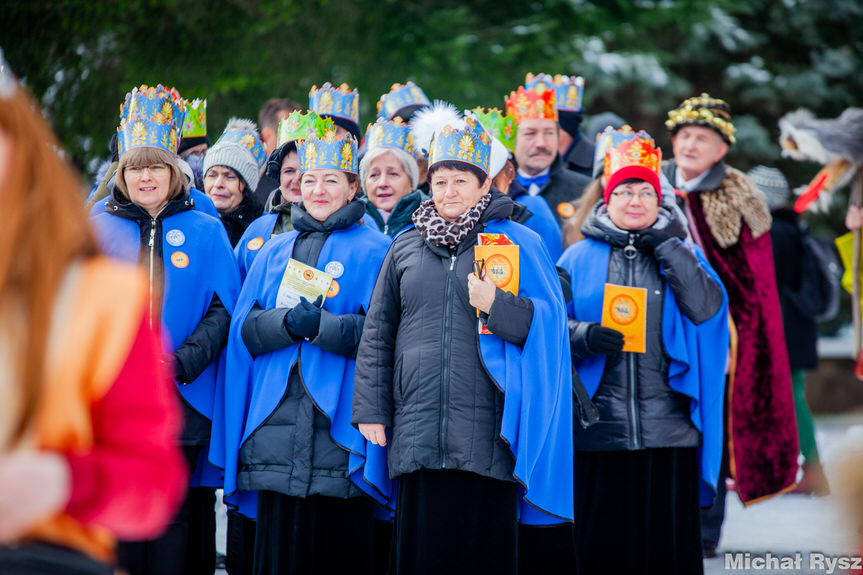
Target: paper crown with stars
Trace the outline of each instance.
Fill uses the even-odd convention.
[[[298,152],[301,172],[314,169],[331,169],[356,174],[358,173],[357,141],[352,135],[347,134],[340,138],[336,138],[334,131],[330,131],[322,137],[313,137],[299,142]]]
[[[389,120],[393,119],[398,113],[402,109],[410,107],[422,107],[429,106],[431,103],[421,88],[409,81],[404,85],[397,83],[392,85],[389,93],[382,95],[377,104],[377,117]]]
[[[392,120],[387,121],[379,117],[374,124],[369,124],[367,129],[365,138],[366,150],[370,151],[376,148],[383,147],[399,148],[414,157],[421,157],[415,149],[410,132],[410,125],[403,122],[401,118],[397,117]]]
[[[309,94],[309,109],[319,115],[331,116],[348,120],[359,126],[359,106],[358,101],[359,97],[357,89],[351,90],[345,82],[336,89],[330,82],[326,82],[319,90],[317,86],[313,86]]]
[[[260,138],[257,131],[257,127],[253,122],[246,120],[240,120],[235,122],[236,119],[232,118],[225,130],[217,141],[213,148],[220,146],[232,144],[241,146],[250,152],[258,166],[259,170],[265,166],[268,158]]]
[[[475,116],[471,115],[465,118],[465,128],[459,129],[446,125],[432,136],[428,160],[429,168],[438,162],[450,160],[457,161],[473,165],[488,174],[491,151],[491,140],[489,135]]]
[[[182,131],[182,138],[192,138],[205,137],[207,133],[206,113],[207,107],[207,100],[196,99],[192,101],[186,101],[187,112]]]
[[[334,131],[334,122],[329,118],[322,118],[314,112],[303,113],[300,111],[294,111],[279,122],[277,137],[277,147],[279,148],[286,143],[293,141],[306,139],[314,137],[321,138],[329,131]]]
[[[514,153],[515,149],[515,143],[517,132],[517,125],[512,115],[505,115],[497,108],[486,109],[481,107],[477,107],[472,110],[482,125],[490,135],[498,139],[509,151]]]
[[[525,81],[525,85],[512,92],[506,100],[506,113],[512,116],[518,125],[525,120],[542,119],[558,120],[558,114],[555,100],[556,90],[553,80],[548,74],[535,75],[528,73]]]
[[[597,141],[597,148],[601,147],[606,150],[604,156],[603,171],[606,181],[604,196],[606,202],[611,191],[624,180],[634,178],[643,180],[651,184],[659,195],[661,194],[660,175],[662,156],[660,148],[656,146],[654,141],[645,131],[634,132],[630,126],[626,125],[618,131],[608,127],[600,136]]]
[[[673,136],[681,128],[688,125],[698,125],[713,128],[723,139],[729,145],[736,143],[735,128],[731,120],[731,110],[729,104],[724,100],[710,97],[707,93],[703,93],[699,96],[690,98],[686,100],[677,108],[668,112],[668,120],[664,123]]]
[[[175,90],[169,90],[160,84],[155,87],[142,86],[134,88],[126,97],[121,109],[120,124],[118,128],[118,149],[120,157],[129,149],[140,147],[155,147],[176,155],[186,114],[186,103]]]
[[[583,112],[583,106],[584,78],[579,76],[555,75],[553,79],[556,92],[556,105],[559,111],[578,112]]]

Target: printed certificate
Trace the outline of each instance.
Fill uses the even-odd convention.
[[[320,296],[326,297],[334,277],[322,271],[293,259],[290,259],[282,278],[277,296],[276,308],[292,308],[300,302],[300,296],[305,297],[308,301],[313,302]]]

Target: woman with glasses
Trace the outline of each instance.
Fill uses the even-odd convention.
[[[91,218],[101,245],[106,254],[141,266],[149,278],[148,305],[149,323],[162,335],[162,361],[175,382],[184,407],[184,426],[180,441],[191,473],[189,493],[171,527],[157,540],[121,543],[118,552],[120,565],[131,574],[213,574],[215,558],[215,487],[222,487],[218,471],[207,461],[219,371],[220,357],[227,340],[231,314],[240,287],[237,265],[225,231],[219,221],[194,209],[189,196],[189,180],[178,168],[176,152],[186,103],[162,87],[141,86],[127,95],[119,126],[120,154],[116,185],[103,213]]]
[[[699,250],[685,240],[686,224],[675,211],[661,204],[660,153],[647,134],[626,128],[613,134],[615,141],[606,154],[603,198],[595,204],[580,228],[585,239],[567,248],[559,263],[572,277],[573,301],[568,304],[570,341],[573,364],[598,409],[600,420],[586,429],[575,426],[575,542],[578,573],[702,573],[699,506],[712,502],[721,458],[724,371],[728,345],[727,302],[723,287]]]

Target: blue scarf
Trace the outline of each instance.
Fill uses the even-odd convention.
[[[508,220],[490,220],[483,229],[487,233],[504,233],[520,247],[519,295],[530,299],[534,307],[534,314],[527,340],[521,348],[492,335],[479,335],[482,360],[494,382],[504,392],[504,401],[501,434],[515,457],[514,477],[522,485],[523,499],[520,516],[520,523],[535,525],[554,524],[573,520],[573,478],[572,457],[573,451],[571,365],[565,307],[555,266],[539,236],[521,225]]]
[[[681,312],[671,289],[666,287],[663,301],[662,330],[663,343],[670,360],[668,383],[673,390],[690,397],[690,419],[703,436],[699,452],[701,482],[700,487],[701,506],[712,504],[718,479],[722,453],[723,435],[725,366],[729,348],[728,315],[728,298],[724,288],[722,306],[712,318],[697,326]],[[558,264],[569,272],[572,278],[573,301],[567,304],[568,317],[582,321],[601,322],[602,304],[611,245],[588,238],[568,247]],[[600,384],[607,356],[600,354],[573,363],[588,393],[592,398]],[[702,268],[722,287],[721,282],[699,248],[690,243]],[[665,274],[660,265],[660,274]]]
[[[255,494],[236,491],[240,448],[249,437],[277,408],[286,390],[291,369],[298,361],[306,388],[314,401],[331,422],[330,435],[333,441],[348,452],[350,479],[362,490],[382,505],[394,505],[394,492],[386,466],[386,448],[368,443],[351,424],[353,387],[355,361],[320,349],[305,340],[286,348],[252,358],[242,340],[241,329],[249,312],[256,303],[263,309],[274,308],[281,279],[299,233],[293,230],[272,239],[261,249],[245,280],[232,321],[228,345],[227,379],[232,383],[226,390],[224,419],[213,422],[213,438],[210,459],[225,470],[224,488],[227,501],[249,517],[255,517]],[[333,314],[357,313],[368,307],[379,269],[390,243],[387,237],[364,226],[354,225],[330,234],[321,250],[316,267],[323,270],[328,262],[339,261],[345,274],[338,278],[339,290],[337,295],[326,299],[324,307]]]

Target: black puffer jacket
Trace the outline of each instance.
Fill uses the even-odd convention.
[[[646,350],[644,354],[619,352],[608,357],[600,383],[593,400],[600,413],[600,421],[587,429],[575,426],[576,450],[593,451],[627,450],[668,447],[694,447],[700,444],[700,434],[690,421],[690,399],[672,390],[668,383],[669,359],[662,341],[662,315],[664,290],[670,288],[682,313],[697,324],[714,316],[722,304],[722,289],[699,265],[695,255],[680,239],[685,237],[685,224],[674,212],[661,207],[659,217],[652,227],[666,231],[672,237],[655,248],[655,257],[630,245],[637,242],[637,233],[630,233],[615,226],[609,218],[604,203],[598,202],[581,227],[584,235],[611,245],[606,283],[647,288]],[[595,324],[570,320],[570,335],[573,358],[582,358],[592,354],[587,343],[588,330]],[[664,277],[659,274],[659,263],[667,273]]]
[[[392,478],[421,469],[457,469],[512,482],[513,458],[500,436],[503,396],[485,370],[479,352],[476,310],[467,303],[467,277],[472,271],[476,236],[490,219],[511,217],[514,202],[499,192],[491,190],[492,200],[475,227],[454,253],[426,242],[415,228],[407,231],[395,239],[384,261],[374,292],[357,356],[352,423],[381,423],[392,431],[388,454],[389,471]],[[486,323],[493,333],[512,343],[522,346],[528,335],[534,310],[530,300],[498,291]]]
[[[331,497],[345,498],[362,496],[362,491],[348,478],[348,452],[336,445],[330,437],[330,421],[315,405],[303,382],[296,364],[291,371],[285,394],[275,411],[241,446],[240,459],[239,488],[246,490],[270,490],[297,497],[305,497],[316,494]],[[356,223],[364,213],[363,202],[355,201],[340,209],[321,224],[298,205],[294,205],[292,212],[293,227],[301,233],[294,244],[292,258],[315,267],[323,244],[333,231],[346,228]],[[297,343],[283,324],[288,310],[281,308],[262,310],[256,306],[248,316],[242,328],[243,341],[251,354],[256,357]],[[365,317],[358,314],[334,315],[322,309],[319,333],[310,343],[328,351],[348,357],[355,357]]]

